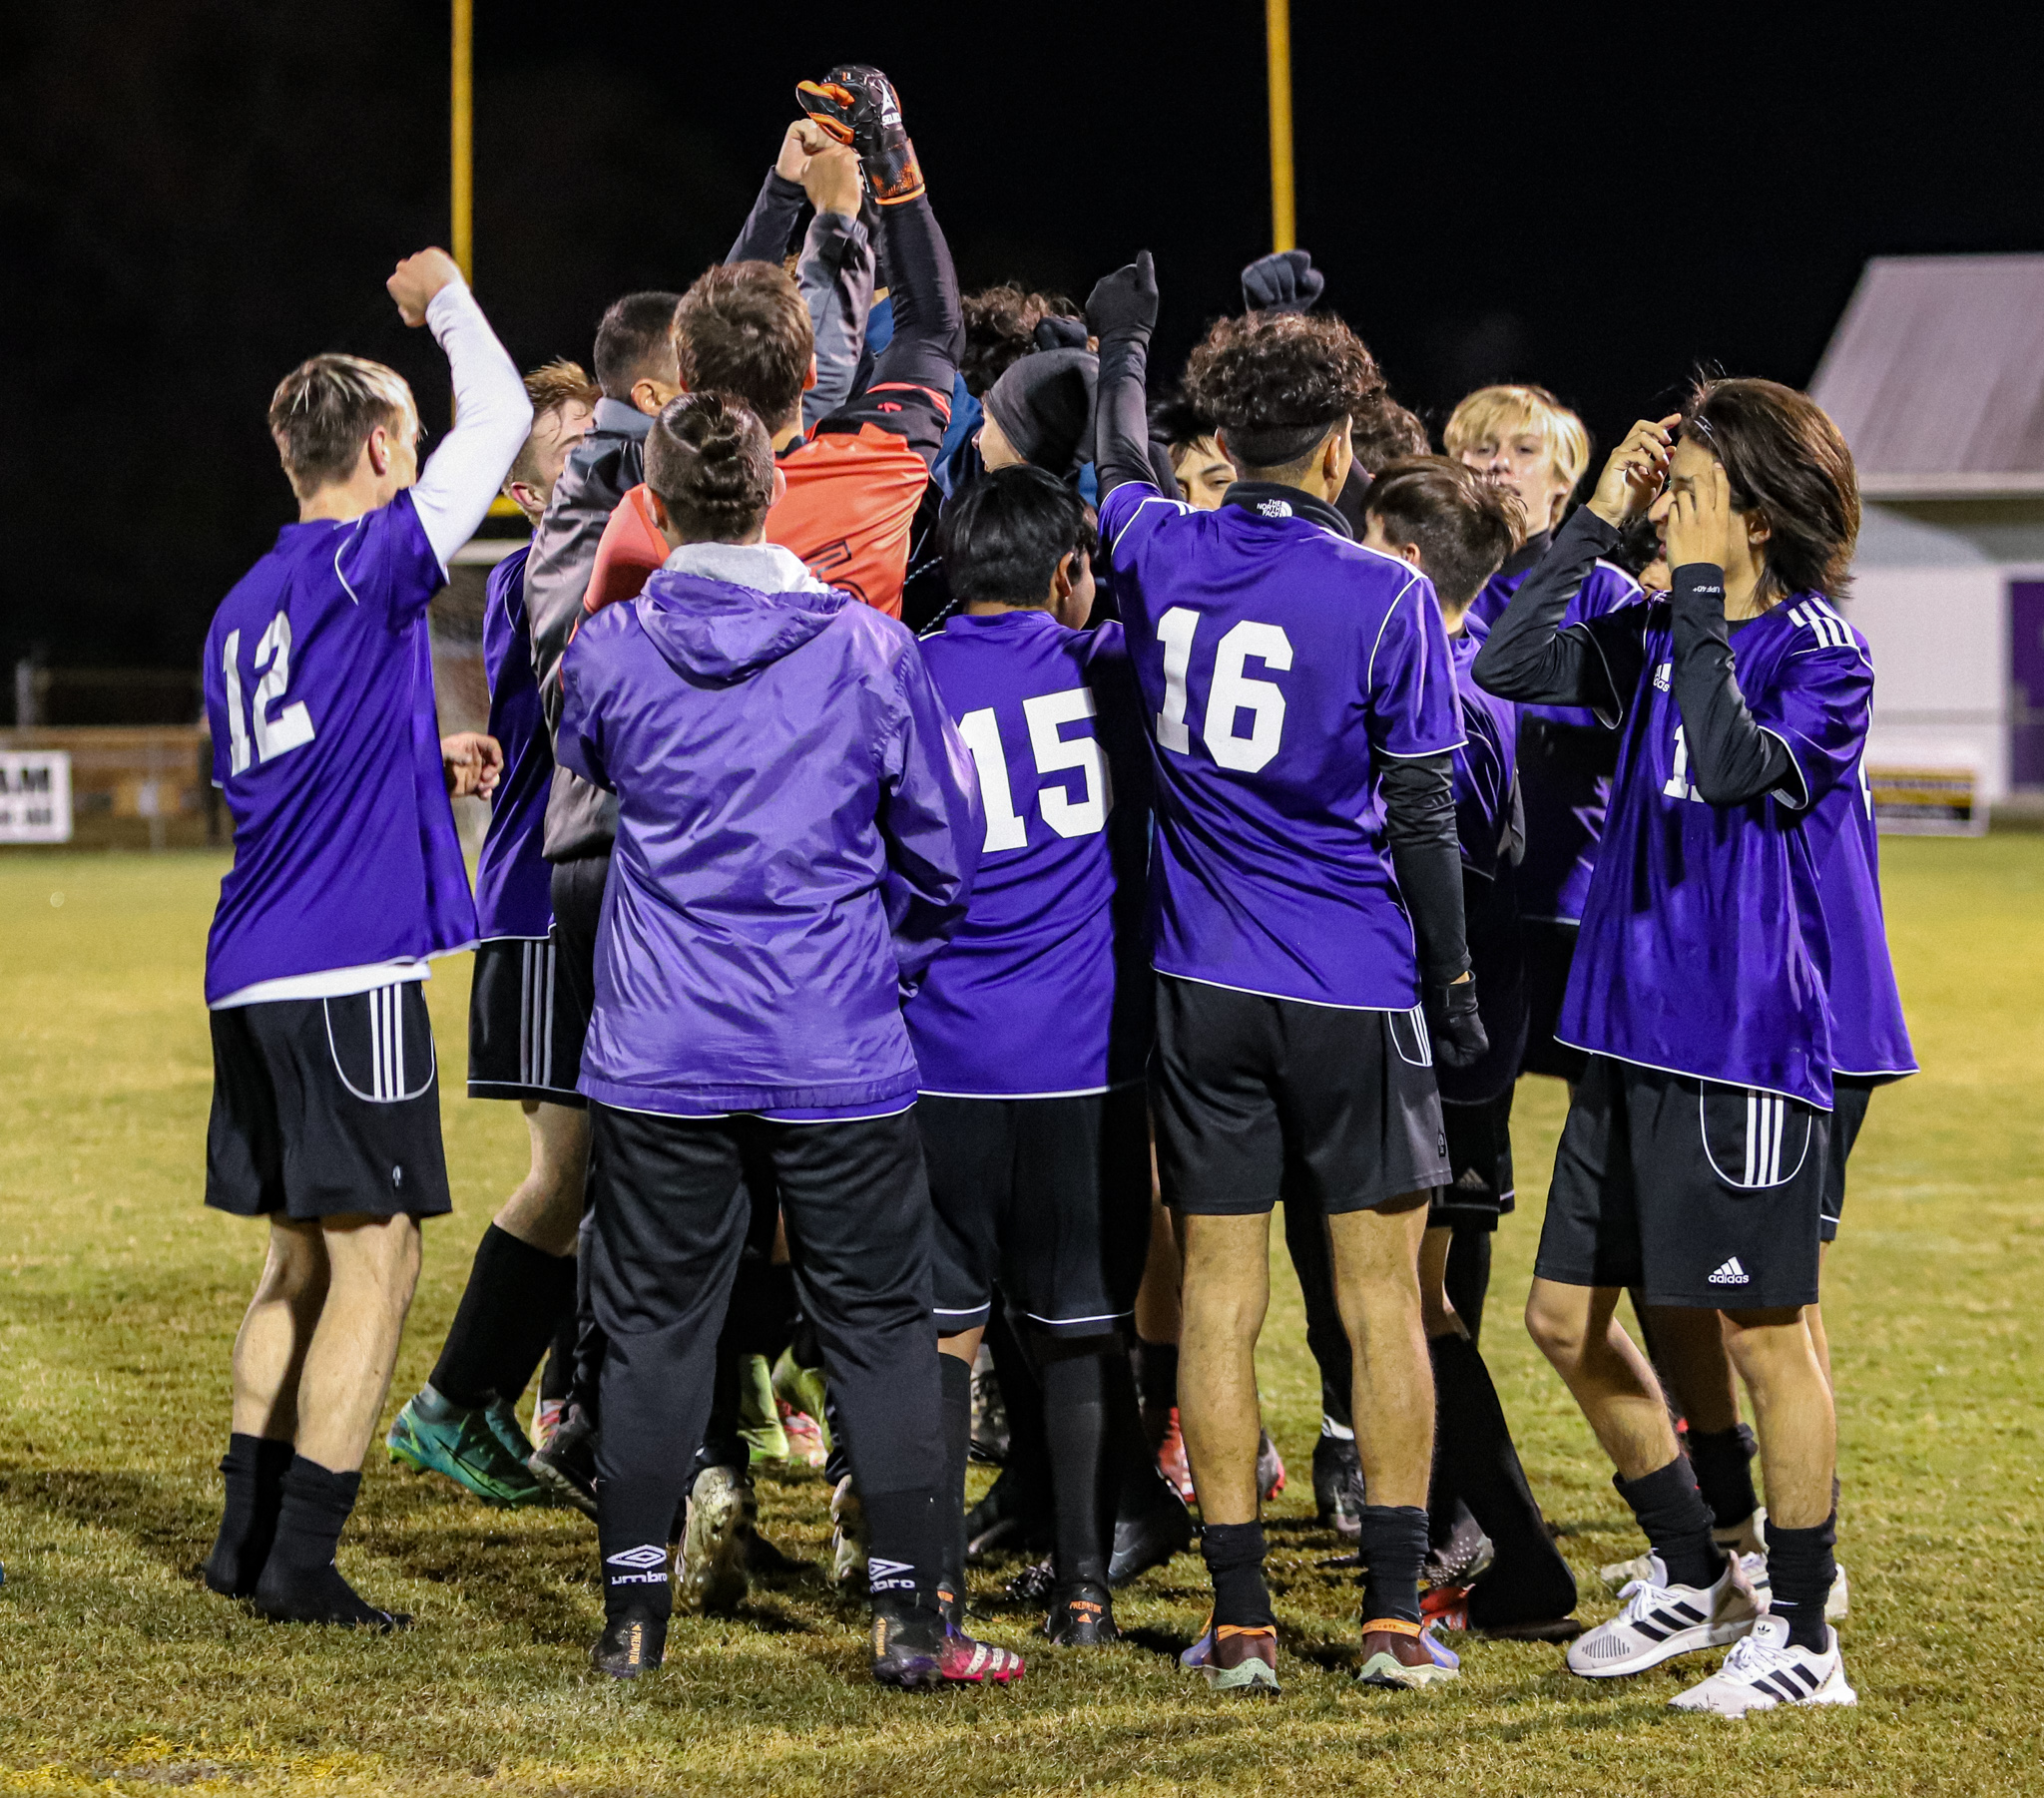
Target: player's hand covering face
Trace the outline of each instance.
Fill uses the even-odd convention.
[[[1620,530],[1647,513],[1661,492],[1667,477],[1675,426],[1681,422],[1679,413],[1656,421],[1638,420],[1609,458],[1589,503],[1590,511]]]
[[[1686,438],[1677,448],[1671,461],[1662,532],[1670,570],[1703,563],[1724,569],[1739,567],[1748,551],[1749,534],[1744,515],[1733,508],[1726,468],[1699,445]]]

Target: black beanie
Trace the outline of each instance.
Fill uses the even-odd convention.
[[[1069,477],[1091,449],[1091,422],[1098,371],[1098,357],[1083,349],[1063,348],[1029,353],[1011,365],[987,393],[983,403],[1012,447],[1030,463],[1062,479]]]

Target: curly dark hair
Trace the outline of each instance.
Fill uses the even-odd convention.
[[[1343,321],[1333,315],[1261,312],[1218,320],[1190,358],[1185,381],[1186,397],[1216,421],[1239,468],[1281,469],[1299,460],[1342,418],[1359,419],[1366,405],[1384,392],[1385,381],[1370,351]]]
[[[1084,318],[1079,308],[1065,295],[1025,290],[1009,281],[966,296],[962,300],[966,340],[959,367],[970,395],[980,399],[1012,364],[1039,347],[1035,334],[1037,324],[1046,317]]]
[[[1181,393],[1154,400],[1149,408],[1149,432],[1153,441],[1161,441],[1175,451],[1185,448],[1204,438],[1213,438],[1217,427],[1214,420]]]
[[[1681,434],[1705,448],[1726,467],[1734,508],[1762,513],[1769,525],[1763,586],[1774,600],[1812,590],[1834,599],[1845,594],[1862,511],[1851,452],[1828,415],[1807,394],[1766,379],[1699,380],[1684,411]]]
[[[1378,475],[1388,463],[1401,458],[1429,456],[1431,445],[1425,423],[1415,414],[1385,394],[1381,394],[1353,419],[1353,451],[1356,464],[1369,474]]]

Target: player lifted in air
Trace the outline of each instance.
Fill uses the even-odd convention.
[[[489,737],[438,738],[427,609],[454,551],[474,533],[527,434],[533,413],[521,381],[448,256],[429,249],[402,262],[387,284],[407,324],[429,324],[447,353],[461,422],[418,474],[416,408],[406,383],[388,367],[346,356],[315,355],[278,385],[268,419],[300,516],[223,602],[208,636],[204,681],[218,779],[235,820],[235,853],[209,939],[206,984],[216,1064],[206,1202],[233,1213],[269,1217],[268,1255],[237,1343],[225,1518],[205,1570],[208,1584],[278,1618],[392,1629],[407,1621],[363,1602],[336,1570],[333,1549],[358,1494],[360,1463],[386,1394],[420,1262],[419,1218],[448,1211],[435,1053],[422,987],[431,958],[471,946],[477,923],[447,793],[492,789],[502,756]]]

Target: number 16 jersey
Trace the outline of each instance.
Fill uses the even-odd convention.
[[[1404,562],[1354,543],[1339,513],[1293,488],[1239,482],[1219,511],[1196,512],[1141,482],[1116,487],[1102,506],[1102,535],[1153,741],[1158,834],[1153,875],[1155,962],[1158,972],[1278,998],[1352,1009],[1409,1010],[1419,999],[1414,937],[1387,858],[1378,778],[1382,760],[1445,755],[1464,741],[1448,645],[1431,584]]]

